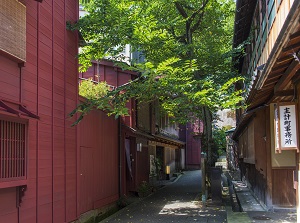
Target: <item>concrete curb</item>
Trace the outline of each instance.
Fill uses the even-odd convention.
[[[223,173],[224,181],[226,177],[228,189],[227,193],[228,193],[225,199],[225,207],[227,215],[227,223],[250,223],[252,222],[251,219],[246,212],[234,211],[233,212],[234,203],[233,199],[235,199],[235,205],[238,205],[240,210],[240,203],[237,195],[233,185],[231,179],[227,179],[229,178],[224,174]]]

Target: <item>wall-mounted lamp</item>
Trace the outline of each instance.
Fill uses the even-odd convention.
[[[137,143],[137,150],[138,152],[142,152],[142,143]]]
[[[168,165],[166,165],[166,180],[170,180],[170,166]]]

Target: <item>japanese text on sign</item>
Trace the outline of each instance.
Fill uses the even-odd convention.
[[[296,124],[297,124],[296,119],[295,105],[281,105],[280,107],[279,105],[280,121],[280,140],[281,148],[292,148],[297,147],[297,143]]]

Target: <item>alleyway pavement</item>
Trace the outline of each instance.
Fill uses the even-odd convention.
[[[234,196],[223,196],[223,203],[213,203],[210,199],[204,207],[201,202],[201,170],[195,171],[187,171],[173,182],[164,182],[165,187],[162,188],[146,198],[140,199],[100,222],[103,223],[109,222],[132,223],[148,222],[159,223],[174,223],[178,222],[183,223],[199,222],[212,223],[212,222],[221,223],[296,223],[296,213],[287,211],[266,211],[257,201],[247,187],[239,182],[233,182],[232,186],[225,185],[226,177],[223,180],[223,186],[228,188],[227,192],[231,191]],[[239,204],[237,208],[234,203]],[[227,193],[223,190],[223,195]],[[242,211],[235,211],[239,209]]]
[[[296,210],[292,209],[275,209],[272,211],[266,211],[267,208],[260,203],[253,193],[245,183],[241,181],[237,181],[230,176],[228,172],[223,175],[226,179],[225,174],[229,180],[229,186],[229,190],[232,194],[231,199],[231,203],[226,202],[227,218],[227,223],[289,223],[297,223],[296,216]],[[240,209],[240,211],[233,211],[233,209]],[[228,201],[228,198],[224,200]]]
[[[151,222],[174,223],[179,222],[183,223],[198,222],[208,223],[213,222],[221,223],[226,222],[226,208],[220,204],[214,205],[208,202],[207,206],[203,207],[199,201],[201,198],[200,194],[201,190],[201,170],[196,171],[187,171],[178,179],[173,183],[159,190],[150,196],[123,209],[115,214],[104,220],[101,222],[125,222],[123,223]]]

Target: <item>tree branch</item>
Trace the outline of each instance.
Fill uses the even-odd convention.
[[[174,27],[170,27],[169,30],[175,40],[181,43],[186,44],[187,44],[187,42],[185,38],[185,35],[182,35],[178,36],[175,34],[175,30]]]
[[[188,21],[191,23],[195,18],[199,13],[200,15],[201,10],[202,12],[202,16],[203,18],[204,10],[205,8],[209,1],[210,0],[205,0],[202,5],[198,10],[193,13],[192,14],[189,18]]]
[[[188,18],[188,16],[185,10],[184,11],[184,7],[177,1],[173,3],[175,4],[175,6],[178,11],[184,18]]]
[[[202,12],[199,16],[199,18],[197,22],[192,26],[191,31],[193,33],[198,29],[201,23],[204,16],[204,11],[202,11]]]

